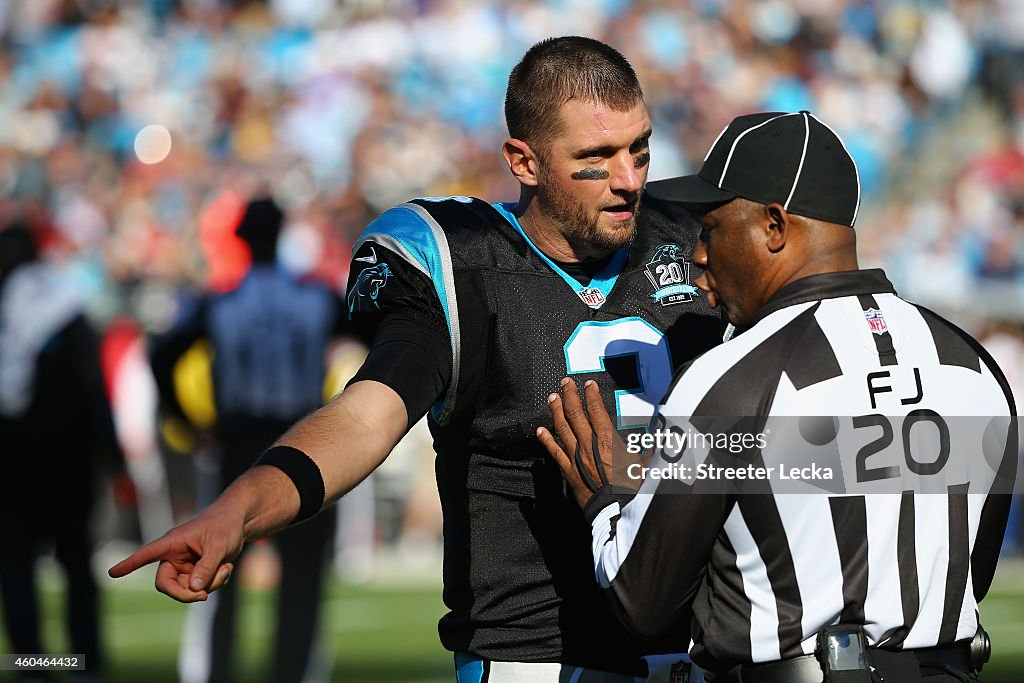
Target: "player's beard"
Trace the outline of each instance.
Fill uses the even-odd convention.
[[[640,202],[638,197],[633,208],[633,214],[628,220],[617,223],[614,229],[601,228],[601,220],[603,213],[600,209],[592,213],[569,192],[557,183],[543,178],[537,189],[538,207],[541,213],[557,224],[565,236],[571,241],[577,240],[603,251],[610,252],[628,245],[636,235],[636,215]]]

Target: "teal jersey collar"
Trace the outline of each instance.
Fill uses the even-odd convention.
[[[617,250],[604,268],[594,276],[589,284],[585,286],[581,284],[539,249],[530,239],[520,224],[517,217],[512,213],[515,203],[498,203],[492,205],[519,233],[534,252],[557,274],[566,282],[586,305],[593,309],[599,309],[605,302],[616,282],[628,257],[629,247],[623,247]]]

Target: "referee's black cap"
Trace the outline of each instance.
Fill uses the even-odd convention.
[[[654,197],[687,205],[713,205],[741,197],[764,204],[777,202],[796,215],[853,227],[861,201],[859,176],[855,162],[842,141],[832,129],[808,111],[793,112],[763,112],[737,117],[726,127],[712,145],[698,174],[648,182],[646,192]]]

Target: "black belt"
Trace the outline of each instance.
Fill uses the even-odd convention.
[[[806,655],[776,662],[743,666],[726,673],[707,679],[716,683],[822,683],[823,677],[821,666],[814,655]],[[884,669],[884,661],[890,658],[915,657],[921,666],[928,668],[941,668],[946,667],[960,673],[967,673],[971,671],[969,642],[964,641],[953,645],[900,651],[892,651],[871,649],[868,656]]]
[[[952,645],[919,649],[908,651],[914,654],[922,666],[945,666],[955,671],[966,673],[974,670],[971,664],[970,642],[960,642]]]
[[[796,658],[775,662],[745,666],[731,673],[733,677],[726,677],[722,683],[823,683],[823,674],[821,665],[814,655],[805,655]]]

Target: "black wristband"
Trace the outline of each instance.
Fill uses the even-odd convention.
[[[321,472],[318,466],[309,455],[299,449],[288,446],[273,446],[262,454],[254,465],[268,465],[278,468],[290,478],[300,495],[300,507],[298,513],[290,524],[295,524],[313,517],[322,509],[325,497],[325,487]]]

